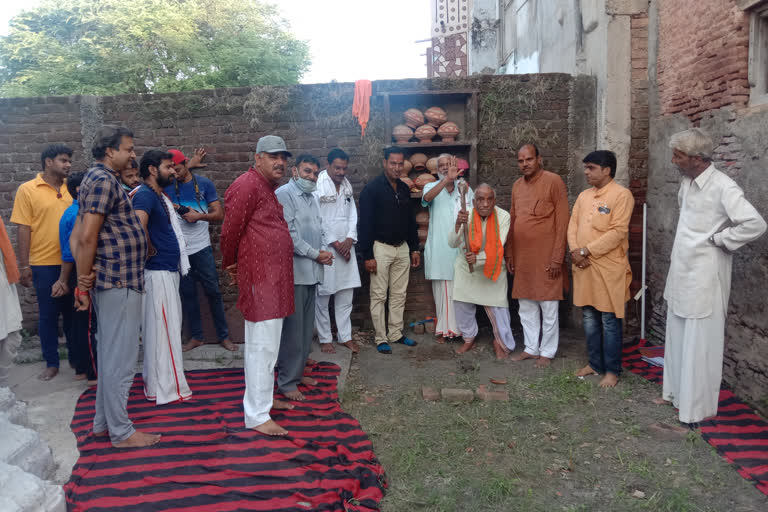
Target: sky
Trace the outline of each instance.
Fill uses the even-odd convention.
[[[375,80],[384,79],[419,78],[426,76],[426,60],[425,53],[428,43],[415,43],[430,37],[430,0],[271,0],[291,26],[291,30],[297,38],[309,42],[312,58],[312,66],[302,79],[302,83],[347,82],[363,79]],[[7,35],[9,19],[22,10],[39,4],[39,0],[0,0],[0,35]]]

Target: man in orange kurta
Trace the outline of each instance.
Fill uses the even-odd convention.
[[[568,227],[568,241],[573,262],[574,306],[581,306],[589,356],[589,364],[577,372],[577,376],[604,374],[600,387],[612,387],[616,385],[621,371],[622,336],[622,321],[625,311],[625,303],[630,299],[629,288],[632,276],[627,256],[628,246],[628,228],[634,205],[634,199],[630,191],[615,182],[616,158],[611,151],[595,151],[584,157],[585,176],[592,187],[582,192],[576,200]]]
[[[518,151],[518,165],[523,176],[516,181],[512,188],[510,213],[511,225],[505,248],[508,272],[515,274],[511,298],[518,299],[520,317],[525,339],[525,350],[512,360],[536,359],[535,366],[541,368],[549,366],[557,351],[559,336],[558,307],[563,297],[563,265],[569,214],[569,205],[565,184],[557,174],[544,170],[538,148],[532,144],[526,144]]]

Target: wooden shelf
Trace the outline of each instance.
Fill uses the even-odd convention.
[[[417,142],[399,143],[393,142],[392,145],[403,149],[420,148],[426,149],[431,148],[445,148],[450,147],[471,148],[475,142],[458,141],[452,142],[440,142],[435,142],[425,143]]]
[[[472,89],[457,89],[453,90],[424,90],[404,91],[400,91],[380,93],[380,94],[394,96],[414,96],[421,95],[425,96],[432,95],[460,95],[465,96],[477,93],[479,91]]]

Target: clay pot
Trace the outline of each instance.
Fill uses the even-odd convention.
[[[403,172],[406,176],[412,170],[413,166],[411,162],[407,159],[405,159],[403,163],[404,163],[404,167]]]
[[[436,174],[438,169],[438,157],[434,157],[429,159],[426,163],[426,167],[428,171],[432,174]]]
[[[432,141],[436,134],[435,128],[428,124],[424,124],[419,127],[415,130],[415,135],[420,143],[428,143]]]
[[[440,126],[447,121],[447,116],[446,112],[442,108],[433,106],[429,108],[424,112],[424,116],[430,125],[436,128]]]
[[[427,155],[420,153],[414,153],[410,158],[410,162],[413,166],[413,170],[418,171],[423,171],[426,167],[426,163],[428,159]]]
[[[409,190],[413,189],[414,187],[415,186],[413,181],[407,177],[401,177],[400,180],[408,186]]]
[[[405,123],[409,128],[415,129],[424,123],[424,117],[423,113],[419,109],[412,108],[405,111],[404,115]]]
[[[454,122],[446,122],[440,126],[437,132],[441,137],[443,142],[454,142],[460,131],[459,127]]]
[[[425,227],[429,225],[429,213],[426,211],[421,211],[415,215],[415,219],[418,226],[421,227]]]
[[[405,125],[398,125],[394,127],[392,135],[397,143],[407,143],[413,136],[413,130],[409,127]]]
[[[427,183],[435,182],[436,178],[431,174],[427,173],[423,173],[417,177],[414,181],[415,186],[421,190]]]

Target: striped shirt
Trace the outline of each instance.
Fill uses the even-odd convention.
[[[79,192],[80,217],[87,213],[104,215],[104,222],[98,236],[98,244],[94,261],[96,276],[94,287],[101,290],[116,288],[129,288],[139,292],[144,292],[144,268],[147,252],[147,244],[144,231],[126,192],[121,188],[118,173],[97,162],[87,173],[81,184]]]

